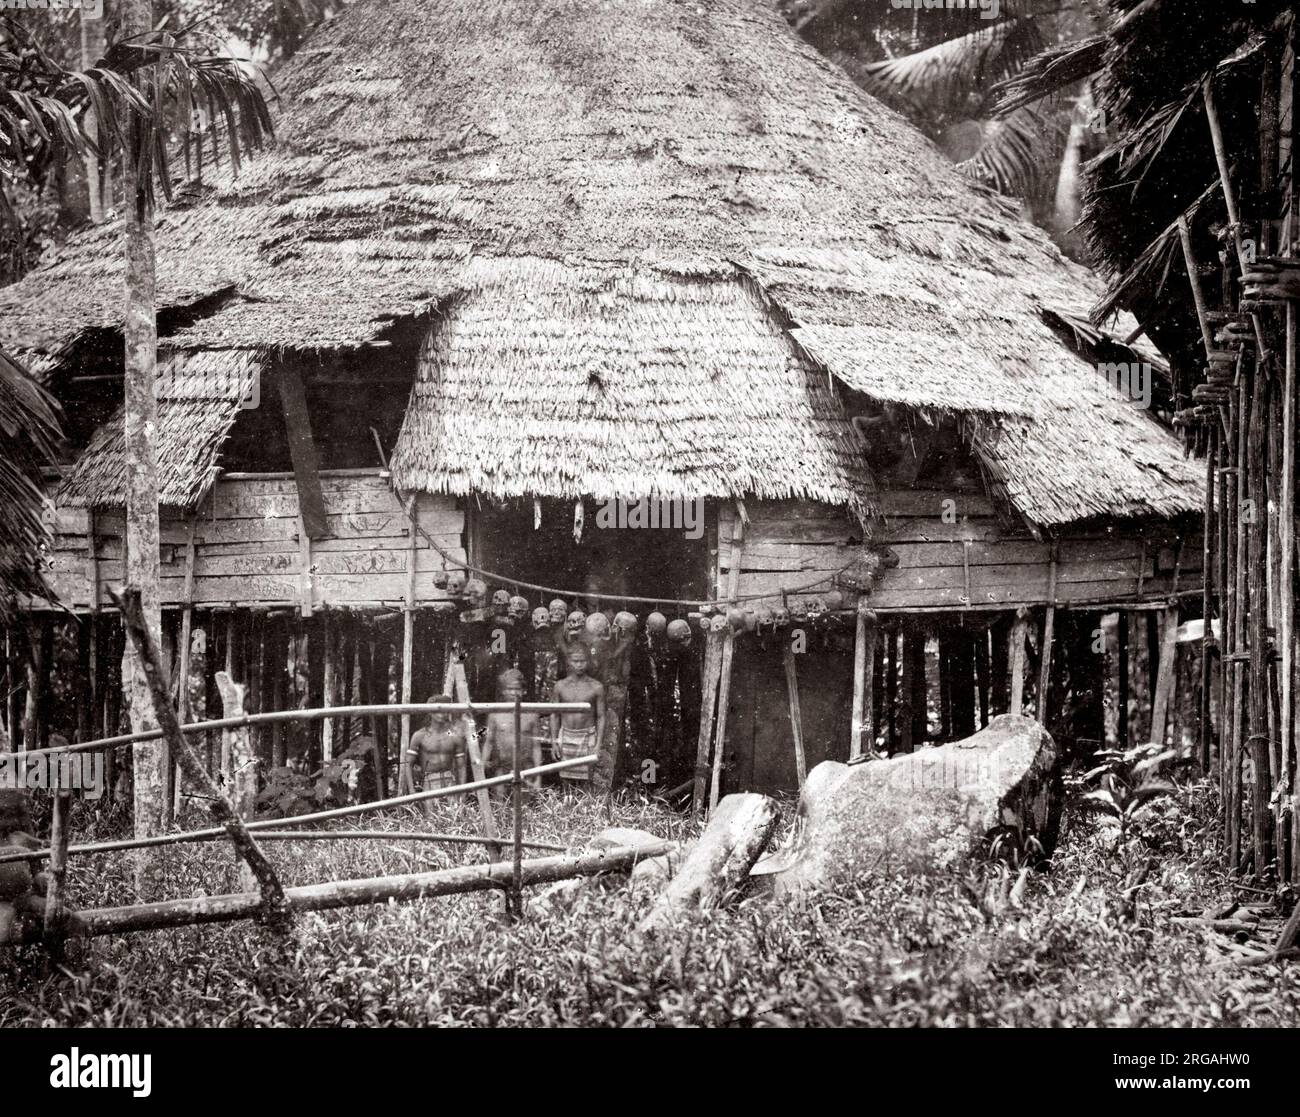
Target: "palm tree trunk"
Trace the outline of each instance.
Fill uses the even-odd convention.
[[[90,220],[97,225],[104,221],[106,208],[111,207],[111,164],[106,160],[102,162],[98,154],[88,153],[85,157]],[[85,70],[93,67],[104,55],[106,49],[104,19],[93,17],[83,11],[80,21],[81,45],[81,69]],[[91,140],[98,143],[98,131],[96,118],[93,109],[87,109],[84,127]]]
[[[126,582],[140,590],[145,622],[161,648],[158,487],[156,454],[157,404],[154,387],[156,369],[155,248],[153,217],[145,198],[136,162],[129,150],[124,161],[126,231],[125,384],[126,526]],[[169,809],[166,793],[168,757],[164,742],[152,741],[133,745],[134,833],[139,838],[159,833],[167,826]],[[138,733],[158,728],[148,681],[132,642],[127,640],[123,663],[124,689],[129,699],[132,733]],[[123,38],[150,30],[152,22],[151,0],[124,0],[121,10],[121,34]],[[154,900],[158,891],[157,857],[148,851],[139,851],[135,874],[137,890],[143,900]]]

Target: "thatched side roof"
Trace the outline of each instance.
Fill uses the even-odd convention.
[[[190,510],[201,501],[217,475],[220,450],[261,367],[261,360],[248,352],[217,351],[174,355],[160,367],[158,383],[158,422],[155,435],[160,503]],[[63,481],[57,496],[58,504],[70,507],[120,506],[125,503],[125,437],[123,412],[121,408],[95,432],[89,446]]]
[[[374,339],[392,318],[439,310],[438,352],[466,398],[487,402],[503,382],[526,384],[554,418],[473,435],[432,418],[429,387],[421,387],[397,462],[399,480],[457,492],[475,477],[502,493],[535,484],[542,493],[645,476],[697,491],[778,492],[820,500],[849,486],[847,419],[810,392],[783,429],[757,404],[738,410],[734,385],[750,381],[792,400],[791,330],[800,355],[883,401],[1049,423],[1069,408],[1070,453],[1009,461],[1008,469],[1040,474],[1055,496],[1021,509],[1059,524],[1093,514],[1196,509],[1173,443],[1151,438],[1159,469],[1134,468],[1121,499],[1100,446],[1127,423],[1114,400],[1100,410],[1073,406],[1092,374],[1044,319],[1045,305],[1091,299],[1100,289],[1005,202],[963,179],[929,142],[796,38],[767,0],[680,0],[600,5],[572,0],[359,0],[322,28],[276,79],[285,107],[277,122],[279,145],[193,207],[168,210],[158,225],[160,303],[180,307],[231,288],[229,298],[165,340],[172,348],[341,349]],[[0,293],[0,330],[54,353],[78,332],[117,320],[120,266],[106,230],[72,242],[57,264]],[[537,308],[556,320],[543,326],[510,311],[504,292],[527,288],[542,260],[561,261],[579,287],[537,291]],[[604,370],[608,393],[574,393],[576,371],[555,356],[565,351]],[[723,352],[736,361],[723,381],[691,377],[678,401],[673,378],[684,368],[715,369]],[[739,292],[752,282],[777,329],[759,329]],[[594,415],[603,415],[604,461],[584,460]],[[641,394],[664,414],[632,417],[621,402]],[[722,461],[706,445],[705,422],[718,446],[751,447]],[[736,306],[749,324],[717,322],[721,306]],[[57,329],[38,324],[39,307],[59,306]],[[1028,440],[1008,440],[1006,454],[1030,453]],[[775,450],[798,427],[787,463]],[[613,322],[629,332],[615,348]]]
[[[604,499],[652,492],[666,498],[723,497],[748,493],[764,498],[802,497],[851,507],[862,517],[871,511],[871,484],[858,435],[846,420],[824,373],[810,365],[772,318],[752,285],[517,259],[483,261],[475,270],[476,286],[451,307],[422,354],[417,384],[390,467],[401,488],[506,496],[547,495]]]

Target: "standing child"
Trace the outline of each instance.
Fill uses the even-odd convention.
[[[590,657],[584,644],[574,642],[569,646],[567,658],[568,674],[556,683],[553,700],[564,703],[588,703],[589,709],[582,712],[551,713],[551,730],[557,753],[557,760],[568,760],[595,753],[604,734],[606,712],[604,685],[589,675]],[[563,769],[560,774],[563,779],[585,781],[590,779],[591,765]]]
[[[510,774],[514,771],[515,743],[515,716],[513,712],[488,714],[484,752],[484,766],[496,775]],[[521,767],[538,766],[542,763],[542,742],[544,728],[541,716],[534,712],[520,712],[520,725]],[[525,694],[524,676],[519,670],[511,669],[502,673],[498,680],[498,699],[504,702],[522,701]],[[528,777],[529,786],[540,787],[541,776]]]
[[[423,790],[432,790],[455,785],[465,752],[465,732],[460,715],[452,713],[430,713],[427,726],[414,734],[409,742],[408,757],[421,769]],[[452,699],[446,695],[439,695],[429,699],[430,704],[450,703]],[[432,800],[425,800],[426,813],[430,812]]]

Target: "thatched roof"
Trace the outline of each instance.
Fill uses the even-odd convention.
[[[199,503],[217,475],[219,449],[229,434],[243,401],[261,368],[260,358],[249,352],[213,351],[174,354],[161,364],[157,385],[158,419],[155,435],[160,504],[190,509]],[[125,441],[123,412],[121,408],[97,430],[90,444],[60,486],[56,502],[67,507],[119,506],[125,503]]]
[[[1196,472],[1154,422],[1113,399],[1093,401],[1094,372],[1047,321],[1048,306],[1086,302],[1101,290],[1007,203],[964,180],[926,139],[799,41],[766,0],[677,0],[601,5],[569,0],[359,0],[317,32],[275,81],[283,99],[278,147],[220,182],[204,202],[170,210],[159,221],[159,293],[164,308],[215,304],[164,341],[172,349],[337,349],[365,344],[396,318],[436,310],[437,331],[393,465],[400,486],[499,494],[601,492],[649,484],[692,495],[778,494],[870,506],[869,487],[825,371],[881,401],[979,415],[987,429],[1013,432],[990,443],[1022,513],[1043,526],[1099,515],[1164,515],[1196,509]],[[0,294],[0,332],[54,355],[80,332],[117,323],[121,268],[113,229],[74,240],[57,262]],[[1117,434],[1145,448],[1140,460],[1118,463],[1111,445]]]

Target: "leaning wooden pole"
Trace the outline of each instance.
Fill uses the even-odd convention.
[[[179,757],[187,779],[210,799],[212,812],[225,826],[237,851],[248,865],[260,885],[259,907],[267,923],[278,927],[284,924],[286,912],[284,892],[273,869],[225,792],[211,778],[181,733],[176,714],[169,701],[158,648],[147,622],[139,590],[130,587],[115,597],[128,634],[143,668],[159,726],[173,755]]]

